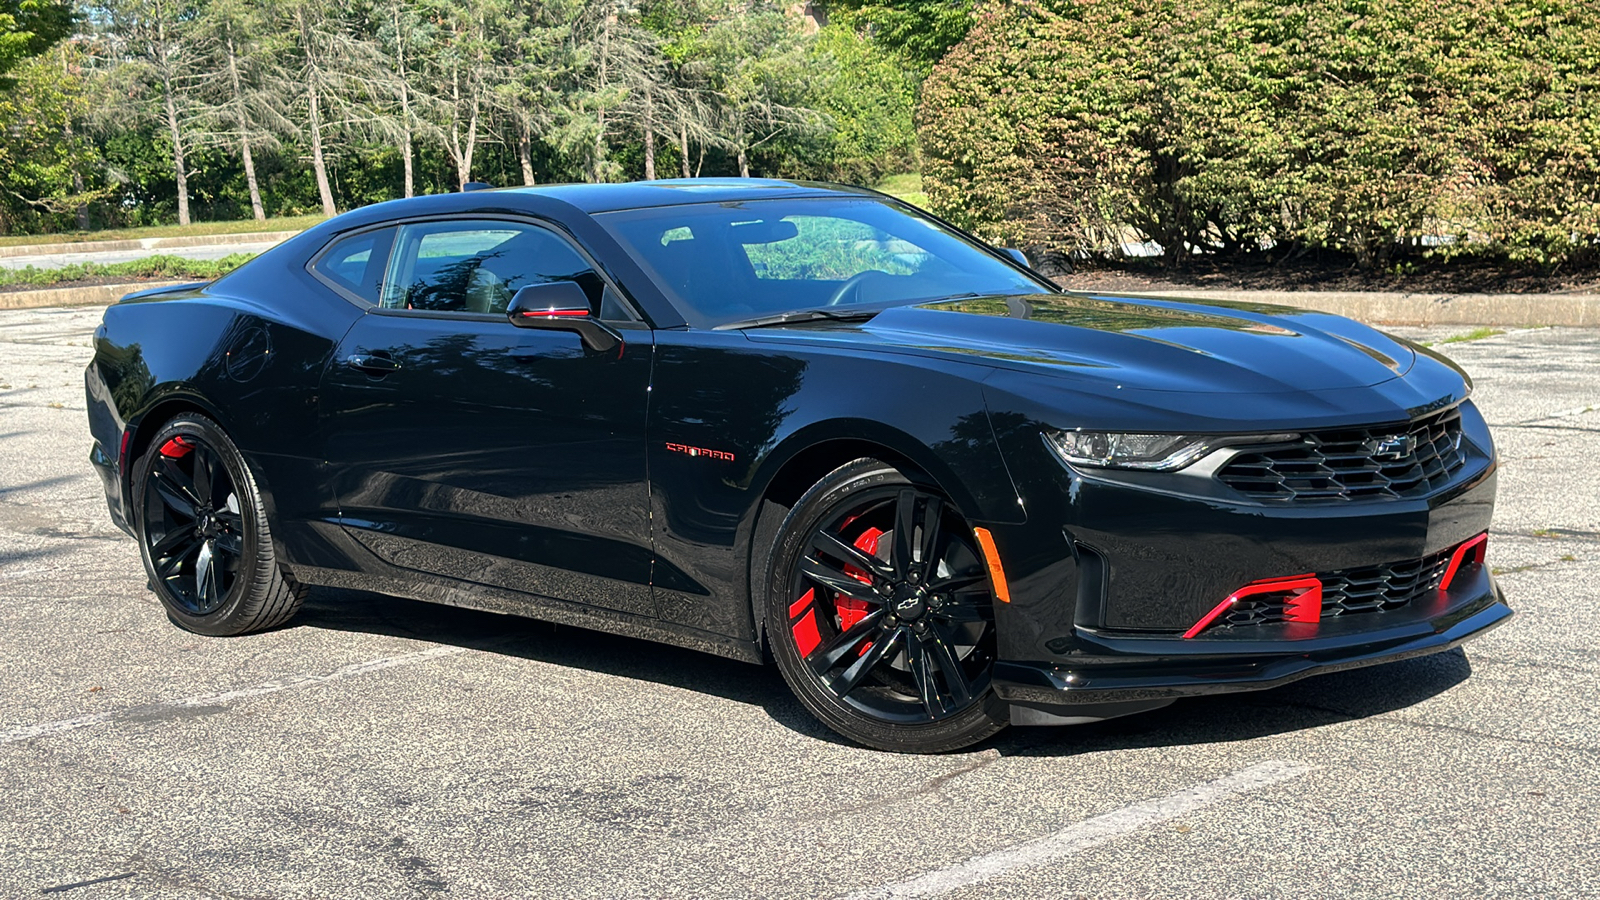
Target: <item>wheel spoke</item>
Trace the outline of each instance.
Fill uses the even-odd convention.
[[[799,566],[800,572],[823,587],[844,596],[857,600],[870,603],[875,606],[882,606],[882,597],[868,585],[822,562],[806,557],[801,560]]]
[[[959,591],[985,582],[986,574],[980,571],[975,573],[948,576],[937,580],[930,579],[927,585],[929,590],[940,593]]]
[[[192,520],[196,518],[199,502],[194,492],[191,480],[168,459],[163,456],[151,479],[151,483],[164,503],[172,510],[180,515]]]
[[[852,653],[865,641],[880,631],[881,610],[874,610],[810,655],[806,660],[818,674],[826,673]]]
[[[168,530],[162,538],[151,546],[150,555],[153,560],[157,560],[174,555],[179,556],[185,555],[190,548],[185,545],[197,539],[192,528],[180,526]],[[184,547],[183,553],[178,551],[178,547]]]
[[[214,457],[203,444],[196,442],[190,455],[193,467],[193,493],[201,507],[213,507],[214,470],[213,465]]]
[[[213,541],[215,551],[236,559],[242,555],[243,547],[243,541],[239,534],[229,531],[223,531],[216,534]]]
[[[992,607],[957,603],[951,603],[935,609],[931,610],[931,614],[949,622],[958,623],[989,622],[991,616]]]
[[[924,707],[931,718],[938,719],[947,712],[934,679],[933,668],[926,645],[919,640],[909,642],[907,648],[907,661]]]
[[[212,544],[208,541],[201,545],[196,561],[195,575],[196,583],[196,594],[201,606],[206,607],[212,603],[215,592],[215,585]]]
[[[942,502],[938,497],[927,496],[923,507],[920,526],[921,530],[918,561],[920,571],[926,576],[931,577],[936,558],[937,542],[940,535],[940,522],[942,518]]]
[[[838,696],[842,697],[850,692],[859,684],[866,674],[892,655],[901,642],[903,631],[896,629],[886,634],[842,672],[825,681]]]
[[[200,539],[196,536],[189,532],[180,532],[183,539],[163,557],[157,557],[153,549],[151,554],[158,575],[164,579],[169,579],[175,575],[182,564],[200,545]]]
[[[907,489],[899,492],[896,505],[893,544],[891,558],[897,580],[905,580],[910,572],[914,561],[912,543],[915,527],[915,512],[917,493],[913,490]]]
[[[842,559],[866,571],[880,579],[888,580],[894,578],[894,571],[892,567],[876,557],[868,554],[857,547],[844,541],[835,535],[820,531],[813,535],[812,549]]]
[[[971,700],[971,687],[959,660],[945,633],[937,625],[931,624],[922,638],[922,642],[932,660],[944,677],[953,708],[961,708]]]

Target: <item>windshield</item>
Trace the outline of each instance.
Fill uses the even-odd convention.
[[[871,199],[819,197],[686,205],[621,211],[595,216],[653,277],[693,326],[712,327],[807,309],[897,305],[960,295],[1000,295],[1049,293],[1053,289],[942,225],[902,208]]]

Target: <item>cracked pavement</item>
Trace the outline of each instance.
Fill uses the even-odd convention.
[[[235,639],[202,638],[172,628],[147,590],[134,543],[111,526],[89,463],[81,374],[99,309],[0,311],[0,737],[0,822],[0,896],[231,898],[844,896],[939,869],[1275,759],[1310,767],[1311,772],[951,893],[947,897],[1575,897],[1600,895],[1600,329],[1532,329],[1438,347],[1472,373],[1504,464],[1489,556],[1519,616],[1461,651],[1303,681],[1275,691],[1183,701],[1155,713],[1070,729],[1013,729],[969,753],[908,758],[843,745],[806,716],[774,671],[620,637],[361,593],[319,589],[289,628]],[[1468,328],[1394,329],[1431,342]],[[18,737],[19,728],[88,720],[88,724]]]

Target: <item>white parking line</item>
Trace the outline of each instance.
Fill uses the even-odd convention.
[[[441,646],[418,652],[352,664],[321,675],[302,675],[249,688],[164,701],[57,721],[19,727],[0,734],[0,745],[77,730],[114,721],[144,717],[164,709],[224,705],[240,700],[290,690],[316,686],[375,671],[422,662],[433,659],[465,652],[465,648]]]
[[[1312,767],[1285,761],[1267,761],[1216,780],[1162,797],[1140,802],[1078,823],[1045,837],[975,857],[962,863],[851,895],[847,900],[883,900],[941,895],[962,887],[979,884],[1009,872],[1046,863],[1105,842],[1122,835],[1142,830],[1229,798],[1288,781],[1310,771]]]

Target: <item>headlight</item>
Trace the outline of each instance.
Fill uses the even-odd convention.
[[[1066,462],[1080,466],[1165,471],[1180,470],[1220,446],[1239,444],[1267,444],[1298,440],[1299,434],[1217,435],[1196,435],[1096,432],[1078,431],[1047,431],[1044,436],[1048,445]]]

